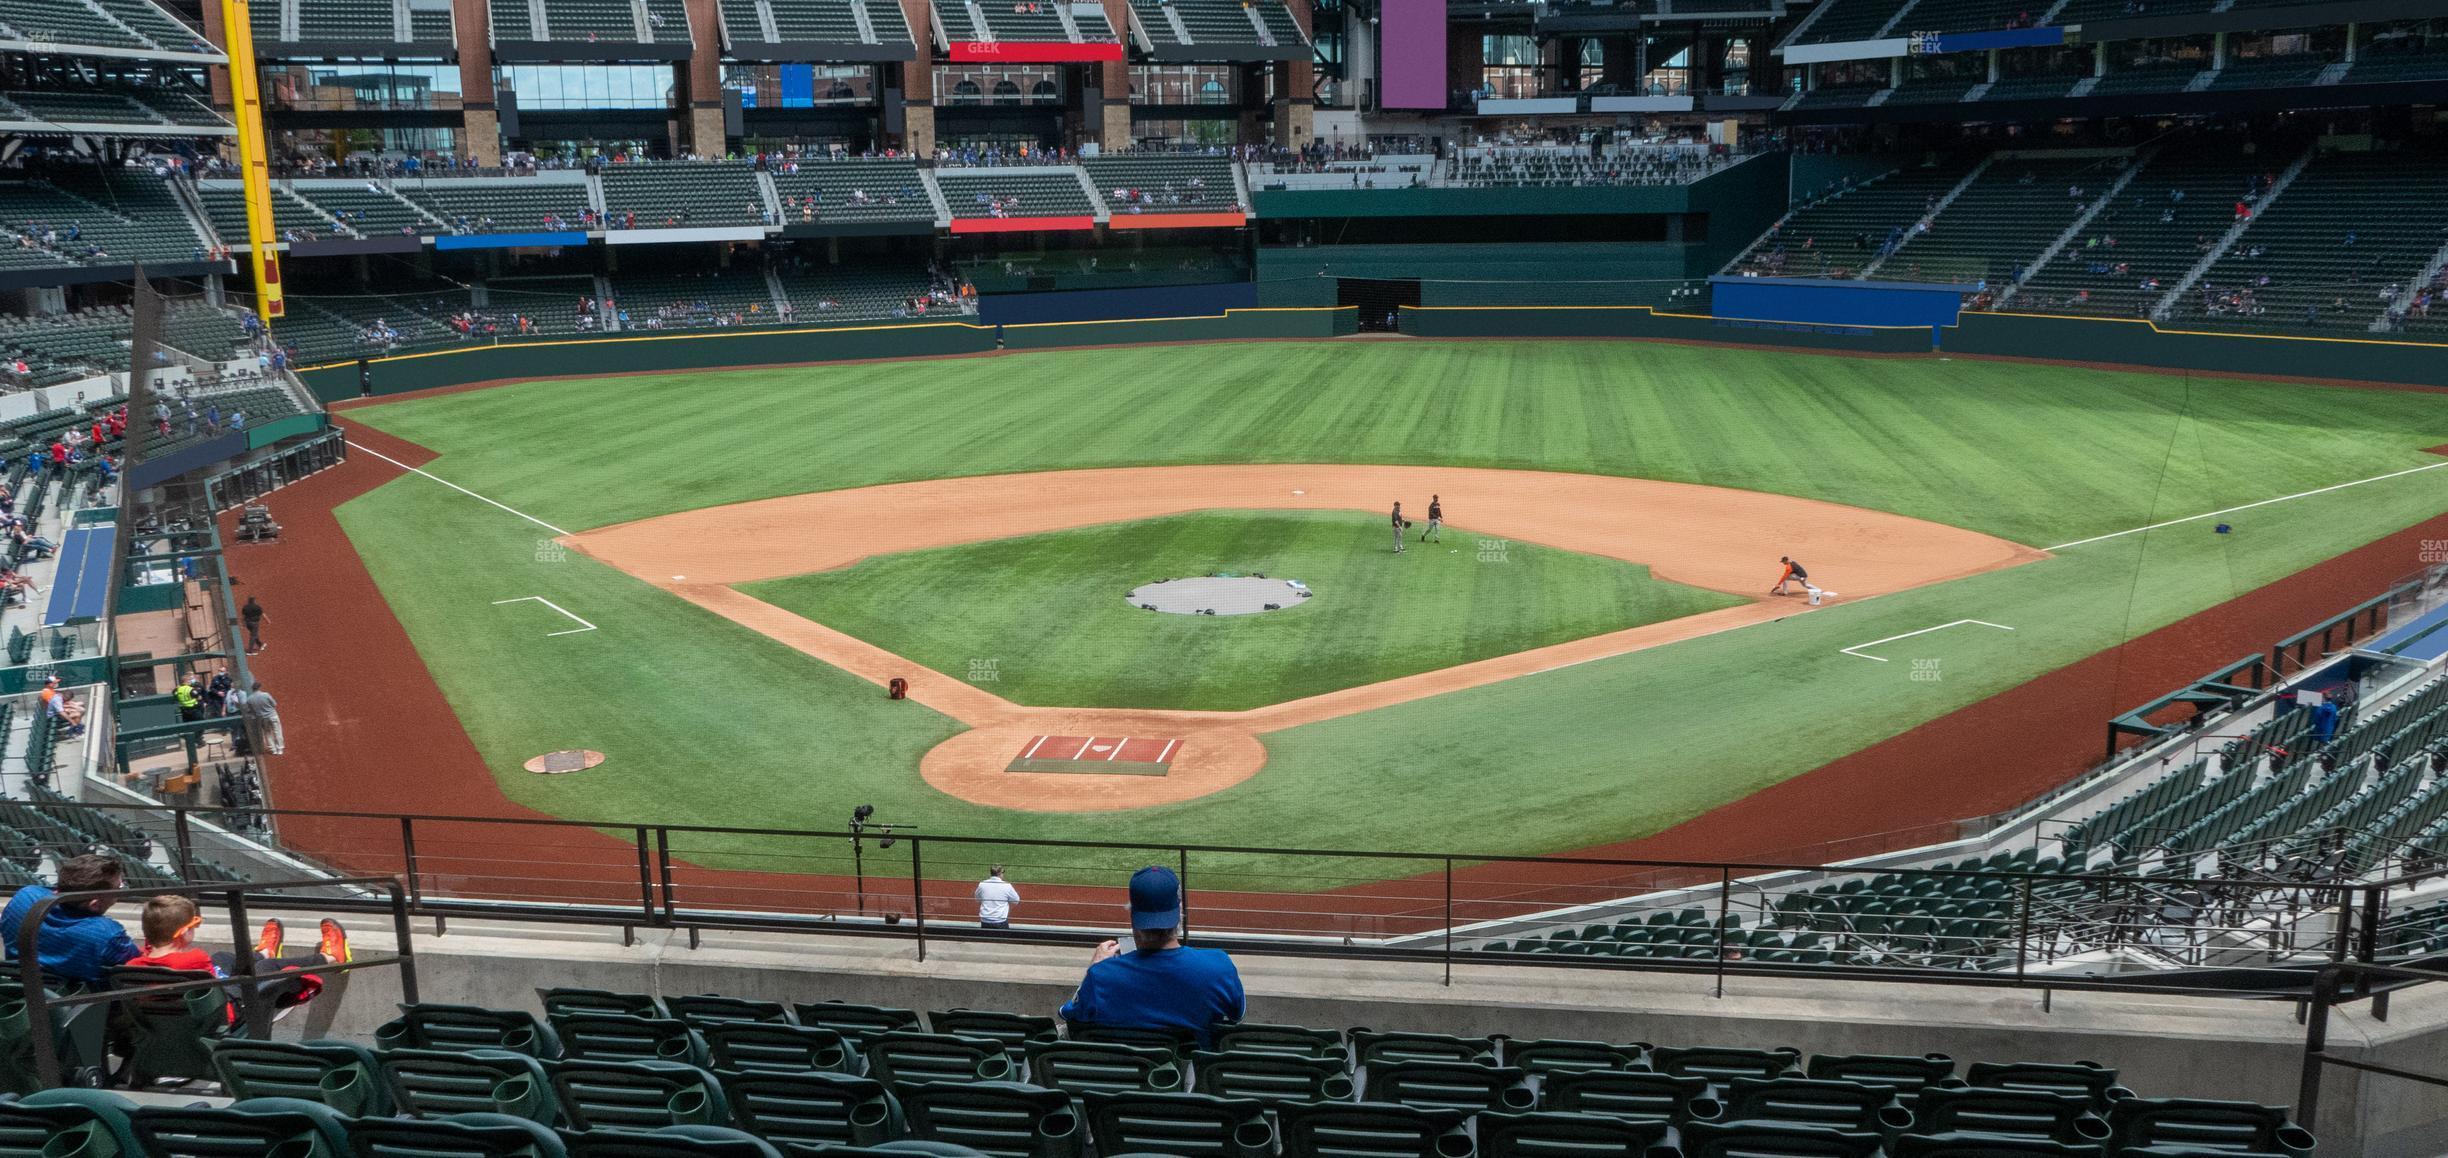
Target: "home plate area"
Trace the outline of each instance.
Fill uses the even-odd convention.
[[[1080,736],[1035,735],[1006,768],[1006,772],[1160,776],[1167,775],[1171,758],[1181,745],[1178,738],[1135,736]]]

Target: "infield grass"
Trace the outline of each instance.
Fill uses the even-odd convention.
[[[938,794],[913,773],[917,757],[959,725],[583,558],[539,563],[536,528],[421,478],[399,479],[343,507],[343,524],[512,800],[549,812],[591,819],[834,828],[857,802],[930,832],[1071,838],[1093,829],[1144,840],[1499,852],[1553,852],[1647,835],[2448,509],[2448,468],[2239,512],[2221,536],[2205,521],[2073,548],[2039,563],[1268,735],[1269,764],[1257,778],[1200,801],[1129,813],[1123,824],[982,808]],[[1803,495],[1965,526],[2040,547],[2443,461],[2421,449],[2448,441],[2448,397],[2015,364],[1896,360],[1611,342],[1316,343],[1060,352],[920,363],[541,382],[357,409],[350,416],[441,452],[433,473],[572,530],[749,498],[931,477],[1127,465],[1229,462],[1442,463],[1631,475]],[[554,639],[490,601],[523,594],[548,597],[604,630]],[[580,746],[607,751],[618,773],[539,778],[514,771],[533,752]],[[1897,645],[1886,665],[1839,654],[1840,648],[1961,618],[2007,623],[2017,632],[1938,633]],[[718,865],[784,867],[756,841],[691,837],[689,857]],[[2102,686],[2081,710],[2101,722],[2132,705],[2133,690]],[[2018,757],[2011,735],[1964,756],[1963,776]],[[1939,680],[1912,680],[1913,659],[1938,659]],[[1304,887],[1292,876],[1241,880],[1250,888]],[[1229,864],[1205,867],[1207,887],[1227,887]]]
[[[1640,565],[1526,544],[1506,543],[1482,553],[1468,528],[1447,528],[1438,543],[1412,542],[1400,557],[1391,551],[1382,516],[1334,512],[1207,512],[876,557],[847,568],[742,586],[744,592],[958,678],[991,679],[980,687],[1019,704],[1239,711],[1740,604],[1736,597],[1655,579]],[[1153,580],[1223,572],[1301,579],[1316,595],[1301,601],[1286,591],[1279,611],[1227,618],[1139,610],[1123,594]]]

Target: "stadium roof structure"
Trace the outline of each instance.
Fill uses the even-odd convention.
[[[150,0],[0,0],[0,52],[225,65],[227,56],[207,42],[201,33]]]

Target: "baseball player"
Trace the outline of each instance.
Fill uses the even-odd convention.
[[[1436,541],[1441,542],[1441,529],[1442,517],[1441,498],[1433,493],[1426,525],[1420,538],[1422,542]]]
[[[1779,596],[1788,594],[1787,587],[1789,583],[1799,583],[1807,589],[1810,585],[1807,571],[1798,561],[1786,556],[1779,556],[1783,568],[1780,577],[1770,592]]]
[[[1404,532],[1408,524],[1403,517],[1401,504],[1398,499],[1392,506],[1391,519],[1393,549],[1394,553],[1403,553],[1405,549],[1405,539]]]

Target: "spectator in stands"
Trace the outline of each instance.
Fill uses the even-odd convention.
[[[110,969],[136,958],[140,951],[121,924],[105,915],[113,902],[106,900],[57,903],[44,913],[36,938],[37,955],[44,973],[96,986],[105,980]],[[115,890],[124,887],[124,869],[116,858],[105,854],[88,853],[69,858],[59,865],[56,888],[37,884],[21,887],[0,912],[0,935],[8,960],[16,961],[22,924],[38,903],[59,894]]]
[[[84,703],[67,695],[60,687],[60,676],[51,675],[39,696],[43,711],[65,738],[74,738],[82,735],[85,730],[82,720],[85,713]]]
[[[267,645],[263,643],[260,632],[267,615],[256,599],[251,594],[241,609],[241,619],[247,635],[247,652],[251,654],[265,650]]]
[[[1073,1026],[1104,1026],[1183,1031],[1193,1036],[1202,1048],[1212,1048],[1214,1027],[1241,1021],[1245,1012],[1245,994],[1235,966],[1224,951],[1184,947],[1182,940],[1182,902],[1180,882],[1171,870],[1153,865],[1135,872],[1128,889],[1134,947],[1125,953],[1114,939],[1100,943],[1094,950],[1089,968],[1071,1001],[1061,1007],[1060,1016]]]
[[[353,958],[347,935],[341,924],[327,917],[320,922],[320,937],[315,954],[282,958],[285,929],[280,919],[265,920],[254,948],[254,972],[275,975],[255,987],[260,995],[271,998],[277,1011],[284,1012],[311,1000],[323,990],[323,979],[307,971],[315,966],[346,964]],[[147,900],[140,922],[145,941],[144,950],[131,964],[224,977],[231,976],[238,965],[233,953],[209,953],[194,946],[192,938],[204,922],[195,902],[186,896],[162,895]],[[230,1009],[230,1023],[236,1025],[237,1011],[234,1003]]]
[[[1003,866],[997,864],[991,868],[988,876],[975,887],[974,896],[978,904],[980,928],[990,930],[1005,930],[1009,929],[1010,907],[1021,899],[1016,889],[1005,880]]]
[[[2331,742],[2336,732],[2339,716],[2339,707],[2335,700],[2325,696],[2313,710],[2313,740],[2316,745],[2326,745]]]

